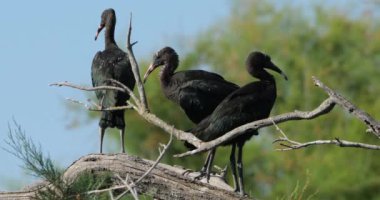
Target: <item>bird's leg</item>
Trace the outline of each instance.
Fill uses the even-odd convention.
[[[210,161],[210,159],[212,151],[209,151],[205,162],[203,166],[202,167],[200,172],[203,173],[205,173],[207,169],[208,164]]]
[[[238,158],[237,162],[238,174],[239,187],[240,191],[239,189],[239,194],[243,196],[245,195],[244,189],[243,176],[243,166],[242,157],[242,153],[243,145],[245,144],[238,144]]]
[[[103,140],[105,132],[105,128],[100,127],[99,129],[100,137],[100,154],[102,154]]]
[[[103,96],[100,101],[99,103],[101,107],[101,109],[104,109],[103,103],[104,99],[104,96]]]
[[[233,178],[234,186],[234,191],[237,192],[239,191],[239,185],[237,177],[236,166],[235,151],[236,147],[236,143],[232,144],[232,147],[230,157],[230,164]]]
[[[210,150],[205,163],[200,172],[200,175],[196,176],[195,179],[198,180],[206,176],[208,182],[210,178],[210,176],[212,165],[213,160],[215,155],[216,149],[215,147],[214,149]]]
[[[121,153],[125,153],[125,144],[124,140],[125,132],[125,128],[121,128],[120,131],[121,146]]]
[[[195,179],[199,179],[205,174],[208,164],[209,160],[210,162],[211,151],[209,151],[205,162],[200,171],[200,175],[196,177],[195,178]],[[190,169],[186,169],[188,170],[184,170],[186,171],[181,174],[185,175],[189,173],[193,172],[194,171]]]
[[[210,155],[211,153],[209,160],[206,170],[206,174],[207,182],[209,182],[211,170],[212,169],[212,165],[216,151],[216,148],[214,148],[212,149]]]

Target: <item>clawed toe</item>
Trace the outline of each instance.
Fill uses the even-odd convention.
[[[194,171],[190,169],[186,169],[182,174],[184,176],[185,176],[193,172],[194,172]]]
[[[203,171],[198,172],[201,174],[195,177],[194,176],[194,180],[198,180],[198,181],[204,178],[206,178],[207,183],[209,183],[210,177],[210,173],[205,172]]]

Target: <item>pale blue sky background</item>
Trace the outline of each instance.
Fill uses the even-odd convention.
[[[85,100],[85,96],[82,91],[66,88],[49,87],[47,84],[58,81],[69,81],[74,83],[91,85],[90,68],[93,57],[96,52],[104,48],[103,33],[97,42],[94,41],[95,32],[99,24],[101,12],[105,9],[111,7],[115,9],[117,16],[116,39],[120,45],[124,45],[130,12],[133,12],[133,40],[139,42],[134,48],[137,59],[145,58],[150,59],[153,53],[164,46],[174,46],[180,54],[184,48],[192,44],[192,36],[206,28],[214,22],[228,16],[231,1],[223,0],[197,0],[185,1],[163,0],[158,1],[138,0],[115,0],[111,1],[87,0],[76,1],[72,0],[60,1],[38,0],[29,1],[19,0],[3,0],[0,9],[0,89],[1,93],[0,102],[0,147],[6,147],[4,141],[7,137],[8,125],[14,118],[34,141],[40,144],[45,152],[62,167],[66,167],[81,156],[91,153],[98,152],[98,135],[97,124],[93,123],[76,129],[67,129],[66,125],[70,122],[64,103],[66,97]],[[20,165],[22,164],[19,160],[0,148],[0,190],[16,189],[32,181],[31,176],[26,176]],[[346,1],[339,1],[323,1],[327,3],[347,7],[353,7],[362,5],[358,0],[354,6]],[[304,9],[307,1],[285,1],[289,3],[296,4],[302,3]],[[105,145],[106,153],[108,145]]]
[[[124,45],[130,12],[133,12],[133,40],[139,42],[134,48],[136,57],[150,59],[155,51],[166,45],[177,47],[192,43],[184,39],[200,31],[220,18],[228,14],[229,3],[224,0],[202,0],[182,1],[164,0],[156,1],[140,0],[136,1],[128,0],[101,1],[87,0],[75,1],[71,0],[61,1],[37,0],[30,1],[18,0],[7,0],[2,2],[0,10],[0,22],[1,26],[0,37],[0,88],[1,94],[0,103],[1,107],[0,116],[0,146],[5,147],[4,139],[6,139],[8,131],[8,123],[14,118],[34,141],[41,144],[42,148],[61,166],[66,167],[81,156],[98,151],[98,135],[96,123],[76,129],[69,129],[65,128],[69,121],[64,104],[64,98],[71,97],[84,100],[83,92],[67,88],[48,87],[48,84],[57,81],[68,81],[81,84],[91,84],[90,73],[90,68],[93,57],[97,51],[104,48],[103,33],[96,43],[93,38],[100,21],[101,11],[111,7],[115,9],[117,16],[116,39],[120,45]],[[19,181],[30,182],[30,178],[25,179],[25,172],[20,168],[21,162],[15,157],[0,149],[1,162],[0,167],[0,190],[8,190],[14,187],[9,182],[19,183]]]

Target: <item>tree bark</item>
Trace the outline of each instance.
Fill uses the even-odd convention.
[[[184,176],[185,169],[164,164],[159,163],[150,174],[137,184],[136,189],[139,194],[145,194],[151,196],[156,199],[248,199],[248,197],[242,197],[232,191],[233,190],[220,176],[212,176],[209,183],[196,181],[192,178],[198,174],[194,172]],[[103,172],[111,172],[122,177],[129,176],[129,180],[135,181],[145,173],[154,163],[154,161],[143,159],[125,154],[111,154],[107,155],[91,154],[82,157],[73,163],[65,172],[63,176],[65,181],[70,182],[81,173],[86,172],[90,172],[96,174]],[[0,192],[0,199],[32,199],[38,189],[40,189],[48,185],[45,181],[37,185],[18,192]]]

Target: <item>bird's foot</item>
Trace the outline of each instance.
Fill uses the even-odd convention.
[[[184,176],[186,176],[193,172],[195,172],[191,169],[185,169],[185,171],[181,174]]]
[[[241,190],[238,188],[236,188],[235,187],[234,192],[239,194],[240,196],[244,197],[248,197],[248,194],[243,191],[245,190]]]
[[[210,173],[205,171],[201,171],[199,172],[200,174],[198,176],[194,177],[194,180],[200,180],[204,178],[206,178],[207,183],[209,183],[210,177]]]

